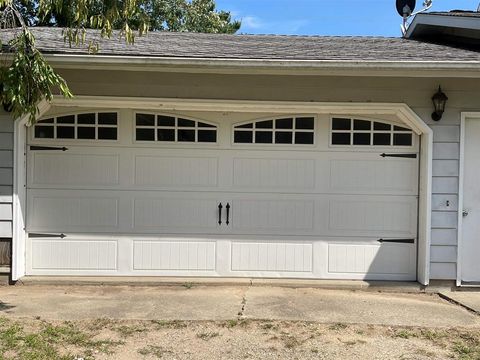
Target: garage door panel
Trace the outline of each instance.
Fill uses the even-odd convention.
[[[375,236],[379,238],[386,237],[416,237],[416,224],[417,202],[416,197],[349,195],[322,195],[284,194],[274,195],[237,193],[229,195],[233,199],[231,203],[231,234],[257,234],[343,236]]]
[[[395,274],[411,275],[413,281],[415,274],[414,270],[416,261],[415,250],[415,244],[337,244],[329,244],[328,251],[328,271],[331,273],[356,274],[384,275]]]
[[[71,193],[64,193],[62,197],[58,191],[55,195],[46,192],[40,193],[31,191],[29,194],[29,211],[27,219],[27,227],[29,231],[57,231],[66,232],[71,231],[84,232],[107,231],[114,232],[119,230],[119,198],[111,197],[106,197],[103,193],[96,196],[90,193],[75,192]]]
[[[254,232],[275,234],[280,233],[286,234],[305,233],[312,233],[314,230],[314,200],[297,198],[280,200],[278,199],[259,199],[252,196],[251,198],[232,200],[232,226],[233,232],[248,233]]]
[[[254,271],[277,272],[304,272],[311,273],[313,270],[313,244],[310,242],[291,242],[234,242],[232,244],[231,257],[232,261],[231,266],[231,271]]]
[[[330,192],[353,193],[374,193],[403,194],[416,195],[418,191],[417,173],[418,171],[418,162],[410,160],[386,159],[365,160],[361,159],[353,160],[341,160],[337,159],[330,162]]]
[[[283,191],[286,189],[295,190],[308,190],[312,191],[315,187],[315,161],[312,159],[301,159],[263,158],[259,159],[253,158],[235,158],[233,161],[233,184],[235,188],[254,189],[261,189],[269,191],[274,191],[279,189]]]
[[[161,233],[175,232],[188,230],[191,231],[201,231],[207,229],[214,231],[218,226],[218,206],[219,202],[215,199],[203,198],[197,198],[194,193],[189,199],[182,196],[175,197],[172,193],[165,197],[160,197],[156,196],[145,198],[141,197],[135,198],[133,211],[134,221],[133,227],[135,232],[150,231],[157,231]]]
[[[50,186],[52,185],[69,187],[80,186],[113,186],[119,184],[119,154],[108,155],[88,154],[56,153],[49,152],[33,153],[30,159],[31,163],[29,181],[29,185],[33,187]]]
[[[199,187],[217,187],[218,183],[218,158],[214,157],[175,157],[145,156],[135,156],[135,185],[154,187],[184,187],[189,189]]]
[[[43,270],[47,269],[56,270],[117,270],[117,240],[86,240],[78,239],[74,240],[68,239],[31,239],[32,254],[34,254],[32,261],[32,270]]]
[[[329,200],[329,234],[336,235],[367,236],[376,234],[381,237],[396,236],[406,236],[415,237],[417,222],[417,200],[413,197],[408,198],[402,197],[343,196],[341,197],[334,197]]]
[[[180,241],[176,239],[169,241],[161,241],[135,240],[134,238],[133,243],[133,262],[134,270],[154,270],[159,271],[163,270],[168,271],[180,270],[189,271],[215,271],[216,267],[216,242],[212,241]]]

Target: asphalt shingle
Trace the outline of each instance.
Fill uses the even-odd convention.
[[[272,60],[373,61],[383,61],[426,62],[430,61],[457,62],[480,62],[480,51],[470,50],[400,38],[372,37],[295,36],[273,35],[236,35],[188,33],[154,32],[136,38],[134,45],[127,44],[116,33],[112,39],[102,39],[97,31],[89,30],[87,39],[99,41],[99,55],[118,56],[140,56],[164,58],[200,58],[217,59]],[[71,46],[65,42],[60,28],[40,28],[32,28],[38,48],[45,54],[88,54],[88,46]],[[11,36],[14,30],[0,30],[0,36],[4,45]],[[4,52],[9,50],[4,46]]]

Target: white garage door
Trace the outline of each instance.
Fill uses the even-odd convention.
[[[410,130],[387,121],[346,118],[324,118],[311,115],[272,117],[264,119],[243,121],[222,119],[207,113],[193,117],[126,111],[116,113],[106,111],[54,116],[43,120],[31,130],[28,149],[27,220],[27,273],[33,275],[259,276],[272,277],[416,280],[416,264],[418,171],[418,138]]]

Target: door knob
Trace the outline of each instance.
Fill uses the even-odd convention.
[[[463,210],[462,215],[463,217],[467,217],[469,215],[469,211],[465,210]]]

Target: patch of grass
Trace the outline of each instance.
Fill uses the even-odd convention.
[[[90,360],[94,359],[94,354],[99,352],[112,355],[114,347],[121,345],[124,342],[105,340],[93,340],[91,334],[80,331],[72,322],[66,322],[56,325],[43,321],[34,327],[35,330],[26,331],[24,327],[17,323],[1,319],[0,324],[0,360],[9,359],[36,360],[71,360],[75,358],[72,354],[68,353],[66,349],[83,354],[79,358],[86,360]]]
[[[229,328],[233,328],[237,326],[239,324],[238,320],[232,319],[233,320],[229,320],[225,322],[225,327]]]
[[[149,345],[148,346],[138,350],[138,353],[145,356],[153,356],[160,359],[161,358],[166,354],[172,354],[173,352],[169,350],[167,350],[159,346]]]
[[[11,324],[5,323],[0,330],[0,349],[10,350],[11,349],[15,349],[20,341],[21,341],[24,335],[23,333],[23,329],[20,325],[16,324]]]
[[[90,324],[88,327],[90,330],[94,331],[101,330],[107,328],[111,328],[114,326],[115,322],[113,319],[105,318],[98,318],[100,319],[96,319],[92,322]]]
[[[439,341],[444,339],[448,337],[448,333],[444,331],[440,330],[422,329],[420,332],[419,336],[424,339],[426,339],[436,343]]]
[[[113,329],[123,337],[127,337],[147,331],[147,330],[146,326],[142,325],[121,325],[116,327]]]
[[[401,329],[394,332],[393,337],[397,338],[408,339],[409,339],[413,337],[417,337],[417,335],[415,332],[405,329]]]
[[[474,359],[474,357],[473,356],[476,352],[474,348],[460,341],[456,341],[453,346],[452,349],[453,350],[455,354],[459,355],[461,359]],[[479,357],[475,358],[475,359],[479,359],[477,358]]]
[[[194,286],[195,285],[191,282],[187,282],[182,285],[182,286],[187,289],[192,289]]]
[[[79,346],[83,346],[89,343],[90,336],[80,331],[73,326],[73,324],[67,322],[63,325],[59,325],[55,326],[48,323],[44,323],[44,327],[39,334],[42,338],[50,343],[55,344],[61,343]]]
[[[199,338],[205,341],[207,341],[213,338],[220,336],[221,335],[217,332],[202,332],[195,335]]]
[[[334,331],[344,330],[348,328],[348,325],[341,323],[337,323],[330,325],[328,329]]]
[[[273,330],[278,329],[278,326],[276,324],[269,322],[267,322],[261,325],[261,327],[262,329],[267,330]]]
[[[187,327],[187,323],[183,321],[177,320],[152,320],[151,323],[155,325],[156,325],[157,329],[165,328],[169,328],[178,329],[185,328]]]

